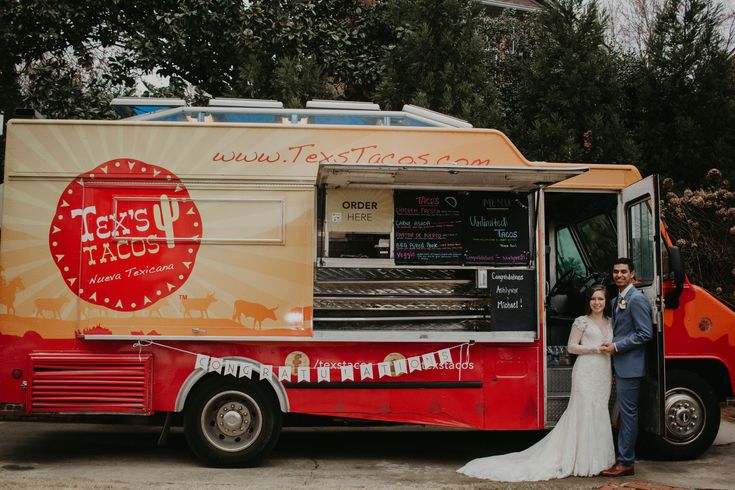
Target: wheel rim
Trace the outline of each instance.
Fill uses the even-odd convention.
[[[228,452],[236,452],[248,448],[257,440],[262,428],[262,414],[259,405],[252,397],[245,393],[233,390],[218,393],[209,400],[202,411],[200,421],[202,432],[208,441],[219,449]]]
[[[677,445],[683,445],[688,444],[695,440],[702,434],[706,421],[706,411],[703,403],[700,397],[694,392],[686,388],[677,388],[667,391],[666,396],[665,416],[666,422],[666,439],[671,443]]]

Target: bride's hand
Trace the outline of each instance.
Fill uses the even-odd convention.
[[[606,342],[601,345],[600,350],[601,352],[606,353],[610,355],[612,355],[616,352],[615,347],[613,343],[608,343]]]

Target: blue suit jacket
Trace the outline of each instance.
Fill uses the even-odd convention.
[[[633,287],[624,298],[627,303],[626,309],[616,308],[616,298],[612,300],[611,304],[613,315],[613,340],[617,350],[612,359],[616,375],[625,378],[643,377],[646,372],[646,351],[645,344],[653,338],[652,311],[650,305],[646,297],[640,291]]]

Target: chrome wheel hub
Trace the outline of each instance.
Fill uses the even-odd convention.
[[[680,444],[689,443],[701,434],[705,424],[706,416],[703,403],[696,393],[686,388],[679,388],[667,391],[665,414],[665,420],[667,432],[666,437],[672,444]]]
[[[240,391],[233,390],[217,393],[207,402],[202,411],[200,419],[202,433],[211,444],[221,450],[235,452],[245,449],[254,443],[260,434],[262,427],[262,413],[259,405],[249,394]]]

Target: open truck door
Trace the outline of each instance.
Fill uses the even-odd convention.
[[[647,374],[642,383],[640,405],[640,427],[646,432],[660,436],[664,435],[665,428],[664,413],[665,385],[663,324],[663,312],[662,255],[661,244],[658,176],[652,175],[623,189],[618,213],[618,249],[621,255],[632,259],[635,266],[635,286],[645,294],[652,306],[653,316],[654,337],[647,347]]]

